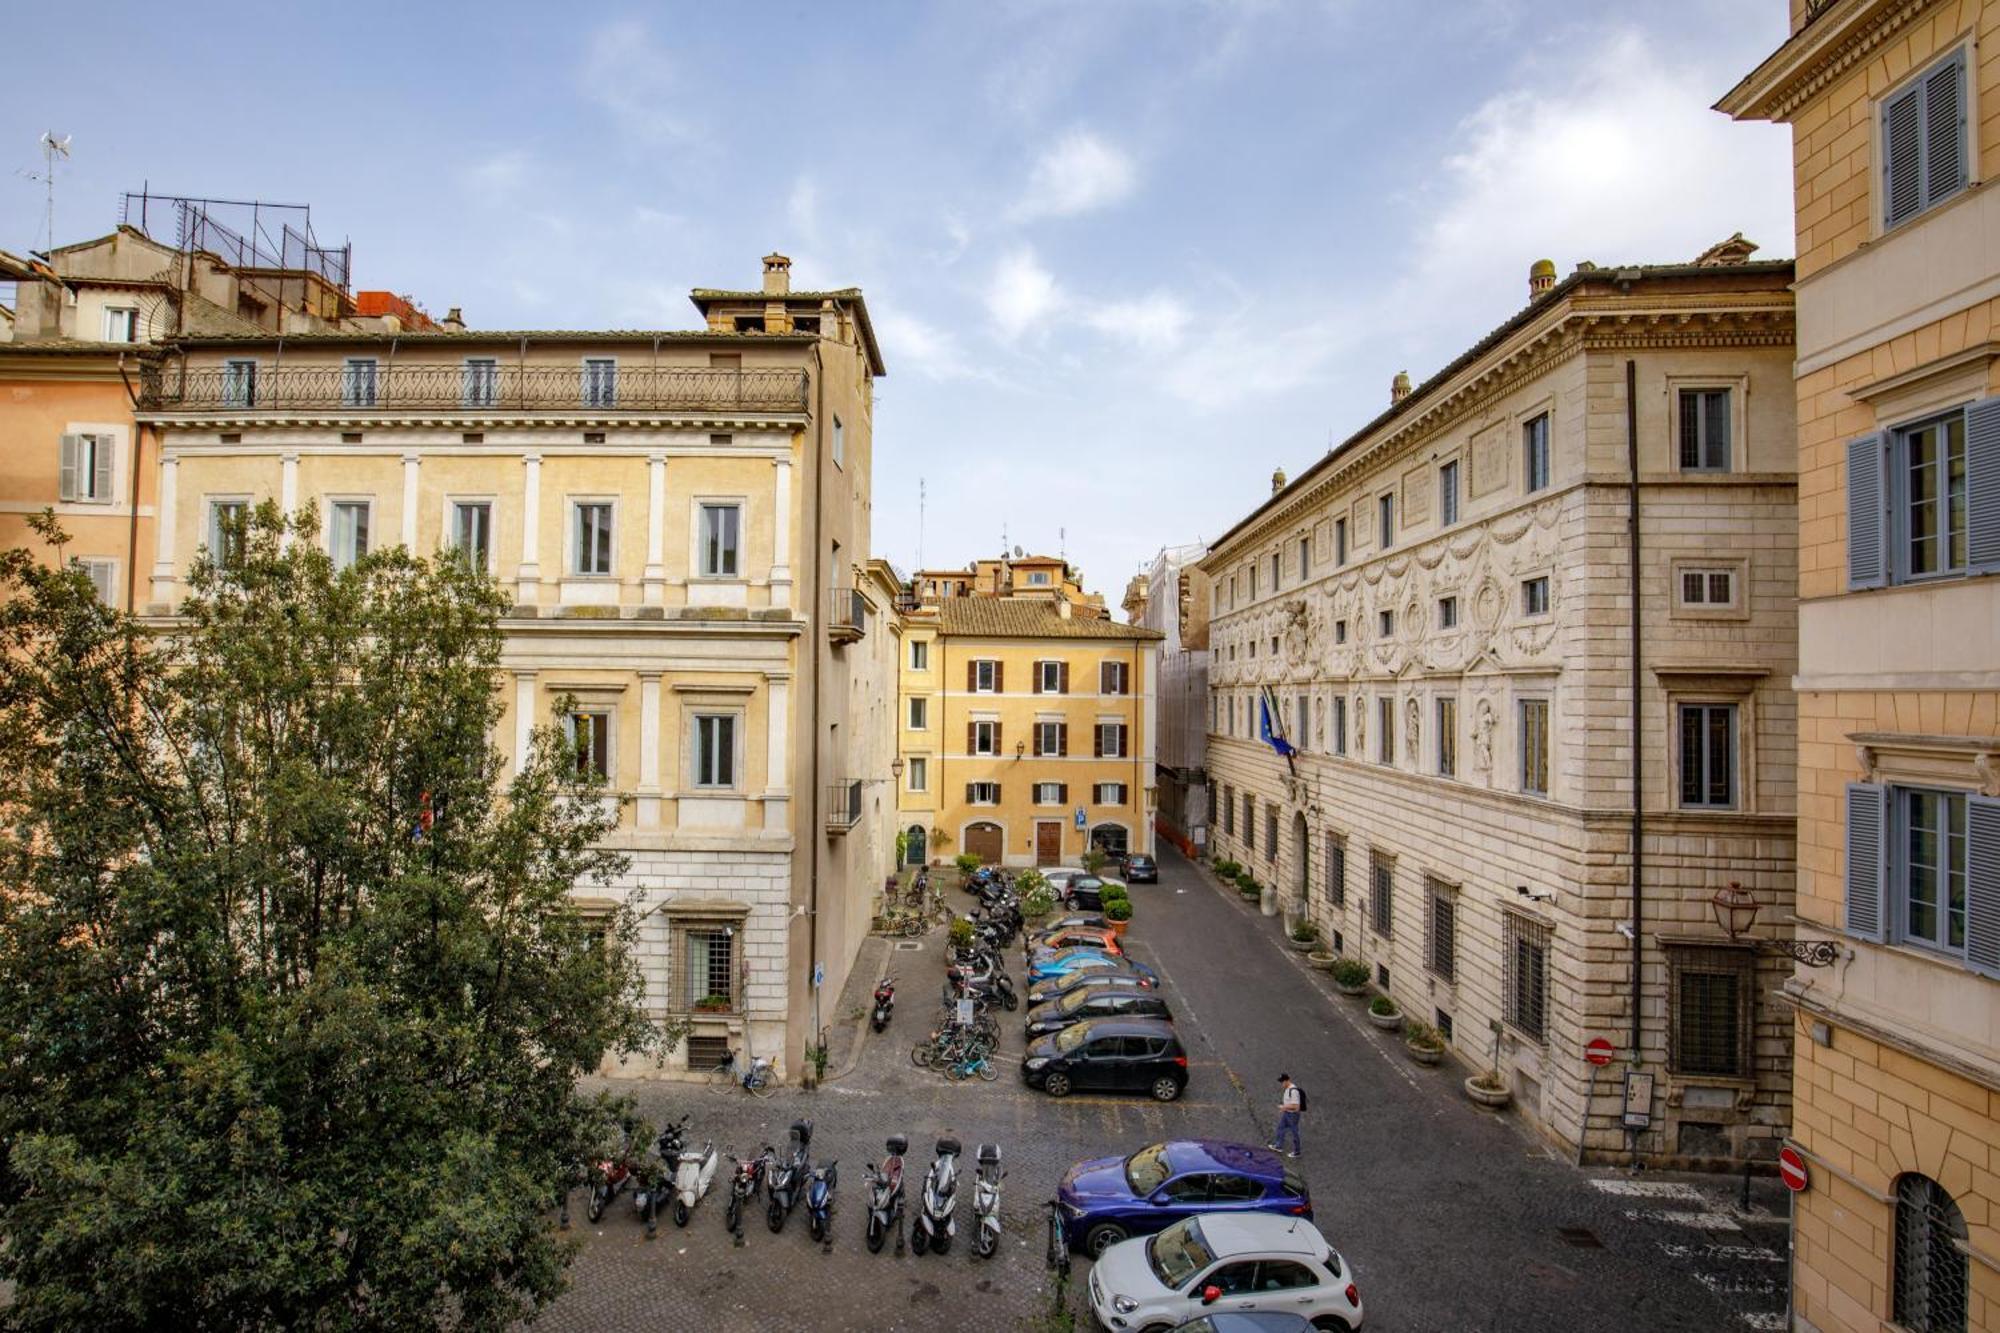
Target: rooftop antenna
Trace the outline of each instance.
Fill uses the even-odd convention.
[[[919,524],[916,569],[920,572],[924,567],[924,527],[926,496],[926,483],[924,478],[920,475],[919,484]]]
[[[1059,528],[1059,557],[1066,562],[1067,558],[1066,551],[1066,528]]]
[[[30,180],[40,180],[46,185],[46,224],[47,236],[45,254],[53,250],[56,165],[57,159],[69,159],[71,138],[67,135],[58,136],[51,129],[41,136],[40,143],[45,163],[43,172],[38,176],[32,172],[19,173]]]

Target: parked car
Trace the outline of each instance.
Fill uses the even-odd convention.
[[[1206,1314],[1176,1326],[1171,1333],[1315,1333],[1313,1324],[1301,1316],[1273,1311],[1234,1311]]]
[[[1363,1324],[1363,1307],[1352,1272],[1310,1221],[1249,1213],[1201,1216],[1182,1220],[1153,1236],[1125,1241],[1108,1248],[1093,1265],[1088,1284],[1093,1312],[1104,1328],[1115,1330],[1167,1330],[1189,1318],[1268,1309],[1278,1305],[1305,1318],[1316,1330],[1354,1330]]]
[[[1143,854],[1129,854],[1120,860],[1120,875],[1126,883],[1158,883],[1158,868],[1156,860],[1151,856]]]
[[[1091,873],[1087,870],[1077,867],[1047,867],[1038,871],[1059,897],[1070,881]]]
[[[1077,926],[1039,936],[1033,941],[1030,952],[1038,949],[1057,950],[1074,947],[1089,947],[1115,954],[1124,954],[1117,933],[1108,927],[1085,927]]]
[[[1026,1015],[1026,1032],[1030,1039],[1049,1035],[1080,1022],[1107,1017],[1143,1017],[1172,1021],[1172,1015],[1163,996],[1158,990],[1131,986],[1104,986],[1076,989],[1042,1006],[1030,1009]]]
[[[1106,918],[1096,913],[1071,913],[1036,926],[1026,937],[1029,948],[1038,940],[1072,927],[1080,927],[1092,929],[1104,929],[1108,924]]]
[[[1073,911],[1078,910],[1096,912],[1102,909],[1101,891],[1105,885],[1119,882],[1094,875],[1082,875],[1069,880],[1061,893],[1065,907]]]
[[[1156,1019],[1106,1018],[1082,1023],[1030,1044],[1021,1066],[1025,1083],[1058,1098],[1077,1090],[1142,1091],[1165,1103],[1179,1098],[1188,1081],[1188,1059],[1172,1024]]]
[[[1121,967],[1072,971],[1048,980],[1028,985],[1022,1001],[1029,1010],[1079,990],[1101,987],[1130,988],[1149,988],[1156,985],[1156,979],[1135,970],[1140,966],[1128,958],[1120,959]]]
[[[1041,951],[1031,956],[1026,968],[1026,978],[1029,985],[1074,971],[1128,966],[1137,974],[1148,978],[1149,983],[1157,983],[1157,974],[1145,965],[1124,955],[1089,947],[1074,947],[1051,951]]]
[[[1059,1181],[1057,1198],[1071,1247],[1094,1257],[1129,1236],[1153,1233],[1187,1217],[1220,1213],[1260,1212],[1312,1220],[1312,1200],[1306,1182],[1272,1149],[1225,1141],[1204,1139],[1157,1142],[1127,1156],[1090,1159],[1074,1164]]]

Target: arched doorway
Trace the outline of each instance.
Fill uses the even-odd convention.
[[[1122,857],[1128,851],[1128,832],[1124,826],[1112,823],[1105,823],[1095,826],[1091,831],[1091,844],[1114,858]]]
[[[919,824],[913,824],[905,832],[904,864],[910,866],[921,866],[925,864],[927,856],[927,836],[925,828]]]
[[[1307,911],[1311,886],[1310,839],[1306,821],[1302,813],[1294,816],[1292,832],[1293,837],[1295,872],[1294,910],[1302,915]]]
[[[962,844],[965,852],[978,858],[983,864],[994,864],[1002,860],[1004,845],[1004,832],[999,824],[988,822],[981,822],[968,825],[963,829]]]

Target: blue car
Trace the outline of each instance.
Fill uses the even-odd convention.
[[[1027,983],[1032,987],[1034,983],[1069,975],[1076,972],[1108,968],[1124,968],[1141,977],[1147,985],[1157,984],[1157,973],[1143,964],[1126,957],[1087,947],[1076,947],[1042,953],[1032,958],[1027,966]]]
[[[1312,1219],[1310,1192],[1303,1178],[1287,1168],[1280,1154],[1267,1149],[1219,1140],[1178,1140],[1152,1144],[1128,1156],[1091,1159],[1076,1164],[1061,1178],[1056,1197],[1071,1247],[1096,1258],[1109,1246],[1135,1235],[1154,1234],[1185,1218],[1217,1212],[1261,1212]]]

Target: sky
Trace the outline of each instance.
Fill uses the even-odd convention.
[[[795,288],[862,287],[889,367],[876,392],[873,547],[901,568],[958,566],[1009,547],[1068,556],[1111,602],[1160,547],[1216,538],[1268,495],[1272,469],[1297,473],[1382,410],[1397,370],[1420,382],[1523,305],[1529,264],[1680,262],[1739,229],[1769,258],[1793,255],[1787,130],[1731,122],[1709,106],[1784,38],[1784,0],[972,0],[768,3],[214,5],[98,5],[86,45],[60,5],[12,16],[14,60],[0,105],[0,249],[45,244],[39,134],[69,134],[73,157],[57,169],[56,233],[63,243],[111,230],[127,189],[309,203],[320,239],[353,242],[355,286],[403,291],[435,313],[460,305],[472,327],[693,328],[692,287],[755,287],[767,251],[792,255]]]

